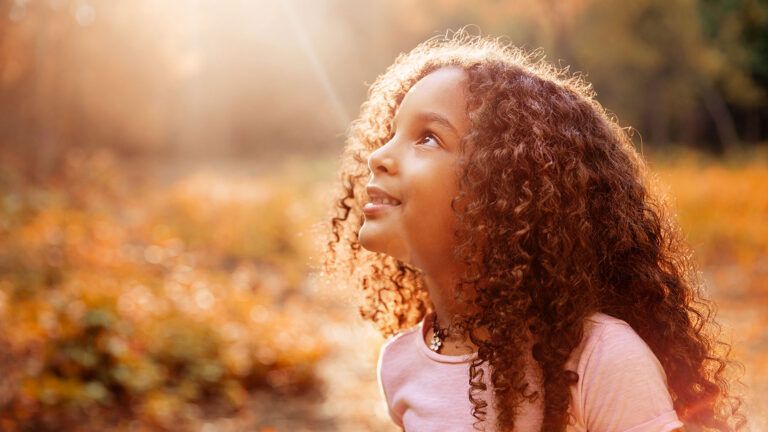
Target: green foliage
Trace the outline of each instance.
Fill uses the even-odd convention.
[[[748,104],[768,105],[768,95],[765,90],[768,85],[768,2],[757,0],[743,0],[725,1],[703,0],[698,3],[702,23],[705,34],[709,40],[727,56],[728,60],[747,67],[753,79],[761,84],[762,88],[757,91],[753,89],[729,86],[733,98]]]

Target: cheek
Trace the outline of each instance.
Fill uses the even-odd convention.
[[[403,212],[403,227],[412,239],[422,241],[445,244],[446,241],[451,241],[455,224],[455,217],[451,207],[451,200],[455,195],[455,191],[446,187],[445,181],[443,184],[425,188],[421,187],[412,191]]]

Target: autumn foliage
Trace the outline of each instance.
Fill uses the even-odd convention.
[[[28,184],[6,166],[0,181],[0,269],[0,370],[0,430],[104,430],[132,419],[154,429],[177,430],[203,416],[205,409],[226,413],[241,408],[251,391],[260,389],[287,395],[314,390],[318,383],[313,364],[327,351],[323,342],[309,327],[308,322],[291,318],[302,305],[295,295],[305,271],[303,264],[306,251],[292,232],[309,218],[284,189],[270,183],[222,184],[205,177],[193,177],[165,188],[147,189],[129,179],[107,154],[70,157],[56,176],[44,184]]]

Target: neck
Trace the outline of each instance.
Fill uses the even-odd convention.
[[[434,310],[437,316],[438,324],[441,328],[447,328],[450,324],[452,317],[461,310],[453,300],[455,279],[449,275],[436,277],[425,273],[425,281]]]
[[[471,312],[475,306],[472,300],[474,296],[473,292],[463,294],[460,303],[454,300],[455,285],[458,280],[458,271],[454,269],[453,271],[446,271],[445,266],[437,272],[424,273],[424,279],[437,319],[437,325],[442,329],[450,329],[454,315]],[[446,340],[453,340],[458,343],[467,344],[473,352],[478,347],[470,341],[469,336],[465,334],[459,336],[455,335],[449,330]],[[487,328],[483,327],[475,329],[475,335],[481,339],[488,339],[490,334]]]
[[[454,300],[455,286],[458,279],[455,272],[450,272],[443,269],[437,276],[433,273],[425,273],[424,278],[434,310],[437,320],[437,325],[442,329],[447,329],[451,327],[452,321],[456,315],[466,313],[470,310],[471,303],[465,294],[458,302]]]

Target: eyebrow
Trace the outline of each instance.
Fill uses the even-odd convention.
[[[422,121],[427,123],[432,122],[437,123],[450,130],[455,136],[460,138],[460,134],[454,125],[444,116],[435,112],[421,112],[416,115],[416,118]],[[397,116],[394,117],[392,124],[392,129],[394,130],[395,121]]]

